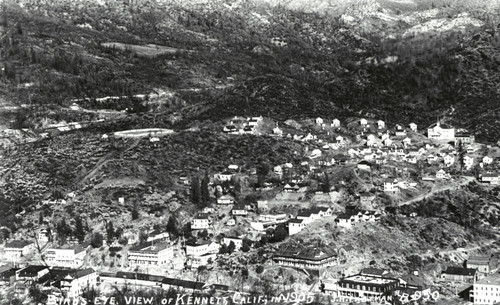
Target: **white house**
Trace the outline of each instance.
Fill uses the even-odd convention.
[[[235,246],[235,251],[239,251],[241,248],[243,244],[243,240],[241,238],[231,237],[224,237],[221,242],[227,246],[229,246],[231,242],[233,242]]]
[[[442,123],[438,122],[428,127],[427,132],[427,134],[428,138],[438,140],[454,140],[455,138],[455,128],[452,127],[445,124],[440,124]]]
[[[228,195],[224,195],[217,198],[217,204],[220,204],[225,205],[234,203],[235,201],[233,197]]]
[[[199,256],[204,255],[210,253],[216,254],[219,253],[220,245],[220,244],[210,241],[203,241],[193,245],[186,245],[186,255],[189,256]]]
[[[447,154],[443,157],[443,159],[445,166],[449,167],[450,166],[454,164],[455,160],[454,156]]]
[[[215,178],[221,181],[222,182],[227,181],[231,181],[231,180],[234,175],[234,173],[226,171],[226,172],[221,173],[217,174]]]
[[[276,166],[273,168],[273,172],[274,174],[280,176],[280,178],[283,174],[283,170],[282,167],[278,165],[279,166]]]
[[[385,122],[381,120],[378,120],[377,123],[378,129],[382,129],[385,128]]]
[[[76,298],[82,295],[83,292],[88,289],[96,288],[97,286],[98,273],[94,269],[90,268],[80,269],[70,273],[62,279],[60,283],[61,289],[62,294],[67,298]]]
[[[283,130],[281,129],[277,126],[273,129],[273,134],[277,136],[282,136],[283,134]]]
[[[359,122],[361,126],[364,126],[368,124],[368,121],[366,119],[362,118],[361,118]]]
[[[231,214],[235,216],[246,216],[248,215],[248,211],[246,210],[244,205],[235,205],[231,211]]]
[[[409,126],[410,130],[414,132],[417,132],[417,124],[413,123],[410,123]]]
[[[436,179],[448,179],[449,175],[442,169],[440,169],[440,170],[436,172]]]
[[[407,137],[403,139],[402,142],[406,148],[407,147],[412,144],[410,143],[412,142],[410,138]]]
[[[321,157],[322,153],[323,152],[319,149],[316,149],[312,150],[310,156],[308,157],[312,159],[316,158]]]
[[[386,138],[383,142],[384,142],[384,145],[388,147],[392,146],[393,142],[390,138]]]
[[[384,192],[392,192],[394,193],[399,191],[399,187],[397,181],[394,179],[387,179],[384,181],[383,188]]]
[[[337,119],[333,119],[332,124],[331,122],[331,127],[336,127],[334,128],[340,127],[340,121]]]
[[[473,165],[474,161],[474,158],[473,158],[469,156],[465,156],[463,159],[464,165],[467,170],[471,169]]]
[[[341,144],[344,143],[344,138],[343,137],[339,135],[339,136],[336,137],[336,139],[337,143]]]
[[[498,173],[486,173],[481,176],[481,182],[488,183],[495,185],[500,184],[500,174]]]
[[[289,222],[289,235],[293,235],[299,233],[306,225],[303,219],[291,219]]]
[[[317,119],[316,117],[315,123],[316,121],[316,125],[322,125],[323,123],[323,119],[319,117]]]
[[[8,261],[12,262],[16,262],[20,260],[20,258],[25,256],[31,253],[35,250],[35,245],[32,241],[22,240],[13,240],[11,241],[6,243],[4,249],[4,258]]]
[[[493,159],[492,158],[488,156],[484,156],[482,159],[483,164],[488,165],[493,163]]]
[[[207,229],[210,227],[211,221],[208,214],[200,213],[194,218],[193,219],[191,225],[191,229],[195,230],[200,229]]]

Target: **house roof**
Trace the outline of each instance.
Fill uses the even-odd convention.
[[[130,248],[129,253],[132,252],[150,253],[155,254],[169,247],[169,243],[165,242],[161,242],[155,243],[154,243],[149,242],[137,245]]]
[[[491,257],[489,256],[484,256],[479,255],[475,256],[471,256],[467,261],[467,264],[482,265],[488,265],[491,261]]]
[[[500,273],[496,273],[491,275],[490,275],[476,282],[476,284],[496,285],[500,285]]]
[[[5,244],[5,248],[16,248],[21,249],[29,245],[34,243],[32,241],[24,240],[13,240]]]
[[[30,277],[35,276],[41,271],[48,268],[47,266],[37,265],[30,265],[20,270],[19,271],[19,276],[26,277]]]
[[[289,223],[297,223],[299,224],[303,222],[303,219],[291,219],[290,218]]]
[[[166,277],[160,282],[167,285],[180,287],[197,290],[202,290],[205,285],[205,283],[185,280],[172,278],[166,278]]]
[[[365,275],[381,276],[389,274],[388,273],[388,271],[386,270],[375,268],[374,268],[368,267],[370,268],[365,268],[361,270],[360,274]]]
[[[477,269],[468,268],[456,267],[446,267],[448,268],[444,271],[443,272],[444,274],[457,275],[469,276],[473,276],[476,274],[477,270]]]
[[[194,219],[207,219],[209,218],[209,214],[207,213],[198,213]]]

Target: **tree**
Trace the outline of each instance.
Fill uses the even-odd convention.
[[[139,217],[139,212],[137,208],[137,206],[135,203],[132,211],[131,213],[132,219],[133,220],[137,220]]]
[[[106,226],[106,232],[107,242],[110,243],[112,242],[115,236],[115,230],[112,222],[110,221],[109,220]]]
[[[272,242],[279,242],[284,240],[288,235],[284,227],[285,226],[278,226],[274,232],[272,238],[271,237]]]
[[[97,232],[92,235],[91,244],[93,248],[98,248],[102,246],[103,245],[103,241],[104,239],[101,233]]]
[[[201,191],[200,181],[198,177],[194,177],[192,180],[191,185],[191,202],[196,205],[200,205]]]
[[[264,267],[262,265],[258,265],[256,268],[256,270],[255,270],[257,274],[261,274],[264,270]]]
[[[177,223],[175,217],[172,215],[170,215],[170,216],[167,223],[166,227],[166,231],[171,234],[175,236],[179,235],[178,234]]]
[[[228,253],[230,254],[234,252],[236,247],[234,242],[232,241],[231,240],[227,248]]]
[[[62,244],[66,243],[66,240],[72,233],[71,227],[67,224],[64,218],[60,220],[60,221],[56,226],[56,231],[58,234],[59,238],[59,242]]]
[[[210,202],[210,198],[209,187],[210,179],[207,172],[206,171],[201,181],[201,187],[200,185],[201,191],[200,189],[201,195],[201,202],[203,207],[204,207],[208,206]]]
[[[256,169],[256,170],[258,182],[258,186],[262,186],[264,184],[266,176],[267,176],[270,170],[270,166],[269,164],[265,162],[260,162]]]
[[[75,219],[75,236],[78,240],[80,244],[81,243],[84,241],[85,237],[85,233],[82,220],[79,216],[76,216]]]
[[[246,239],[243,239],[241,250],[244,252],[248,252],[250,249],[251,241],[249,239],[245,238]]]
[[[458,155],[459,164],[460,164],[461,173],[463,173],[463,169],[465,165],[465,161],[464,160],[466,152],[463,146],[463,144],[461,140],[458,143],[457,151]]]

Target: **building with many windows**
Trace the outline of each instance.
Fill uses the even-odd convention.
[[[274,254],[273,260],[276,264],[293,267],[311,269],[321,269],[329,266],[333,266],[337,264],[337,254],[334,250],[326,248],[321,249],[313,247],[311,249],[304,246],[284,245]]]
[[[161,242],[157,243],[151,243],[141,244],[133,247],[129,250],[128,255],[128,260],[130,265],[161,265],[165,264],[170,261],[173,257],[173,249],[168,242]]]
[[[377,298],[385,296],[390,296],[394,290],[396,290],[399,286],[399,280],[394,278],[381,277],[366,275],[354,275],[339,280],[330,293],[342,297],[366,298],[368,299],[373,298]]]
[[[79,267],[84,264],[84,259],[86,255],[86,249],[79,245],[74,246],[57,248],[48,248],[44,255],[45,257],[45,262],[50,266],[54,266],[75,268]]]
[[[481,305],[486,304],[491,305],[500,302],[500,276],[499,272],[494,274],[486,277],[478,281],[473,284],[473,288],[470,292],[470,300],[475,304]]]

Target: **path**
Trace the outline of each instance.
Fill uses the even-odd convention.
[[[404,201],[397,204],[397,206],[401,206],[410,204],[415,202],[420,201],[437,193],[449,190],[453,190],[470,183],[475,180],[475,177],[465,176],[460,177],[465,180],[461,181],[457,184],[450,184],[446,186],[442,187],[434,188],[429,192],[410,199]]]
[[[116,151],[112,151],[107,154],[100,159],[96,164],[77,184],[78,185],[84,185],[87,180],[91,177],[95,175],[105,164],[113,159],[112,157],[117,154],[117,152]],[[118,152],[118,155],[119,159],[121,159],[122,158],[124,153],[129,150],[132,149],[138,145],[140,141],[140,139],[134,139],[134,141],[129,145],[123,148]]]

